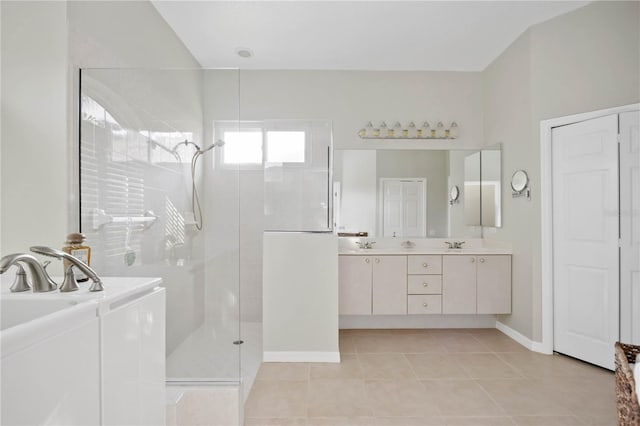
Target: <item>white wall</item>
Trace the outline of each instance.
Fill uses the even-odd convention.
[[[67,181],[69,174],[67,144],[67,43],[66,4],[62,2],[5,2],[0,3],[2,10],[2,164],[2,233],[0,240],[3,254],[28,251],[28,247],[36,244],[58,246],[64,241],[67,228]]]
[[[482,101],[482,73],[446,72],[390,72],[368,71],[240,71],[241,91],[240,111],[242,120],[275,119],[325,119],[333,121],[333,133],[334,149],[374,149],[379,148],[402,149],[406,148],[453,149],[481,146],[483,138]],[[383,119],[386,123],[413,121],[447,122],[456,121],[460,127],[460,137],[452,141],[391,141],[361,140],[356,134],[369,120],[378,125]]]
[[[487,144],[503,143],[503,228],[496,230],[492,237],[513,242],[513,314],[500,318],[503,323],[538,342],[541,338],[541,305],[540,172],[539,120],[638,102],[640,98],[640,4],[636,2],[595,2],[583,8],[532,27],[517,40],[484,71],[485,97],[484,101],[485,137]],[[518,169],[525,169],[531,178],[532,200],[511,197],[509,182],[511,175]]]
[[[264,257],[263,344],[265,361],[311,362],[339,362],[338,331],[338,238],[331,234],[279,233],[270,232],[264,235]]]

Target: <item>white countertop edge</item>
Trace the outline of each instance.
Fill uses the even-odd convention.
[[[110,305],[139,293],[144,293],[161,285],[163,279],[155,277],[101,277],[104,288],[102,292],[88,292],[90,283],[82,283],[79,290],[75,292],[63,293],[56,291],[41,293],[26,292],[20,293],[11,293],[6,282],[2,283],[1,298],[12,299],[28,298],[34,300],[41,299],[45,304],[47,300],[72,300],[78,303],[27,322],[9,328],[0,332],[0,345],[2,358],[51,337],[73,329],[109,310]],[[61,282],[60,278],[54,278],[55,282]]]
[[[371,249],[349,250],[343,250],[339,251],[339,255],[352,255],[356,256],[379,255],[512,255],[512,251],[504,249],[489,249],[483,248],[473,249],[475,248],[457,250],[455,249],[447,250],[449,249],[424,249],[416,248],[414,249]]]

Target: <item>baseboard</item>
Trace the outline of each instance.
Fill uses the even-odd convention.
[[[496,321],[495,327],[500,331],[520,344],[530,350],[536,352],[545,353],[549,354],[544,348],[541,342],[537,342],[533,341],[527,337],[508,326],[504,324],[499,321]]]
[[[449,314],[445,315],[341,315],[339,318],[339,329],[389,329],[430,328],[494,328],[496,320],[495,315],[456,315]]]
[[[287,351],[269,352],[265,351],[263,354],[263,362],[301,362],[336,363],[340,363],[340,352],[307,352]]]

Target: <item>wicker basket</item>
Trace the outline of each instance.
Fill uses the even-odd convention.
[[[621,343],[617,342],[615,345],[615,370],[618,425],[623,426],[640,426],[640,406],[636,392],[635,384],[633,374],[629,364],[635,362],[637,354],[640,354],[640,346]]]

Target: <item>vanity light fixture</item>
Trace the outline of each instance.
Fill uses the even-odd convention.
[[[400,121],[395,121],[392,127],[387,126],[386,122],[382,121],[378,126],[374,126],[370,120],[366,125],[357,132],[358,136],[362,139],[404,139],[408,140],[413,139],[421,140],[434,139],[449,140],[456,139],[459,135],[459,127],[457,123],[453,122],[447,127],[441,120],[433,127],[426,121],[422,122],[422,126],[418,127],[413,120],[403,125]]]

